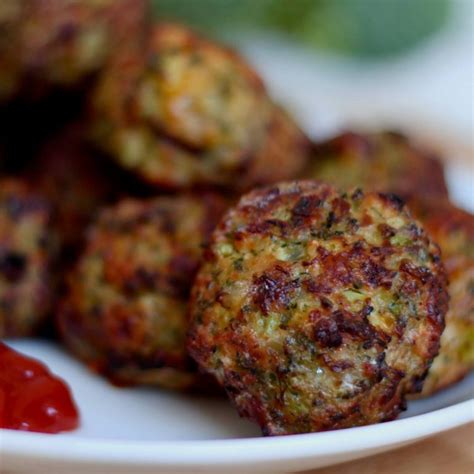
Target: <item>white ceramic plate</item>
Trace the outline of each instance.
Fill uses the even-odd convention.
[[[398,420],[377,425],[330,432],[263,439],[254,425],[239,418],[227,400],[198,398],[141,388],[118,389],[92,374],[55,344],[36,340],[11,341],[14,348],[40,359],[70,384],[81,412],[81,428],[75,432],[62,435],[46,435],[0,430],[0,471],[28,473],[40,472],[57,473],[180,473],[213,472],[219,473],[290,472],[320,467],[366,456],[398,447],[474,420],[474,374],[455,386],[429,399],[410,402],[407,410]],[[420,130],[419,113],[415,123],[412,114],[397,108],[404,91],[397,96],[386,91],[384,107],[391,113],[385,113],[372,98],[371,88],[365,92],[343,72],[344,84],[338,82],[322,68],[308,66],[306,58],[297,63],[293,55],[284,59],[268,50],[259,48],[249,52],[269,81],[271,87],[284,103],[290,106],[310,132],[321,135],[332,132],[337,127],[355,123],[381,126],[405,124],[409,128]],[[474,212],[473,170],[466,165],[457,165],[455,160],[446,171],[453,200]],[[393,75],[392,71],[381,82],[385,86]],[[396,76],[390,86],[391,90],[400,82]],[[410,105],[418,94],[410,94]],[[408,66],[402,65],[403,74]],[[358,113],[363,110],[364,118]]]
[[[167,472],[287,472],[319,467],[365,456],[392,449],[474,420],[474,374],[455,386],[431,398],[410,402],[408,409],[399,420],[372,426],[330,432],[275,438],[262,438],[254,425],[238,417],[234,410],[226,400],[194,397],[143,388],[116,388],[89,372],[54,343],[35,340],[10,341],[14,348],[40,359],[69,383],[79,406],[82,420],[80,430],[62,435],[46,435],[0,430],[0,467],[15,472],[84,472],[116,473],[121,472],[152,472],[156,474]],[[472,209],[472,175],[469,170],[452,167],[447,174],[450,186],[460,201]]]

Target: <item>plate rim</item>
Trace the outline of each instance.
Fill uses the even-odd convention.
[[[30,460],[83,463],[94,463],[129,466],[181,467],[186,468],[212,465],[214,467],[230,466],[235,467],[264,463],[270,464],[298,460],[308,460],[322,456],[333,456],[376,449],[382,451],[393,445],[406,444],[474,421],[474,398],[423,414],[378,424],[323,432],[274,437],[258,437],[206,440],[181,440],[169,441],[125,440],[102,438],[78,438],[60,434],[56,435],[0,430],[0,452],[5,463],[9,458],[13,459],[27,455]]]

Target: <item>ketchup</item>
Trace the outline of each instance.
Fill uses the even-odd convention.
[[[63,381],[51,373],[47,367],[38,361],[23,355],[11,349],[6,345],[0,342],[0,427],[4,428],[45,433],[55,433],[72,430],[78,427],[79,421],[78,411],[73,400],[69,389]]]

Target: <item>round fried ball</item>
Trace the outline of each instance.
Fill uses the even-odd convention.
[[[201,257],[202,247],[224,209],[224,201],[214,194],[200,196],[159,197],[152,200],[125,200],[102,212],[90,232],[85,250],[68,280],[68,292],[59,312],[58,322],[63,339],[72,351],[90,366],[116,383],[133,384],[153,384],[168,388],[185,389],[197,386],[200,380],[185,350],[185,338],[187,323],[188,294]]]
[[[294,177],[301,171],[307,157],[308,141],[289,116],[272,103],[261,80],[256,73],[242,58],[232,51],[198,36],[184,27],[171,24],[160,24],[155,26],[149,38],[146,51],[119,55],[103,73],[92,99],[92,134],[97,144],[117,160],[123,166],[154,185],[175,188],[182,188],[197,184],[223,185],[238,189],[244,189],[256,184]]]
[[[76,85],[103,66],[114,49],[128,47],[132,44],[143,42],[146,32],[147,0],[1,0],[0,6],[0,98],[8,98],[23,89],[28,93],[33,89],[41,89],[50,85],[71,86]]]
[[[448,292],[450,296],[449,309],[446,315],[446,327],[441,338],[441,346],[439,355],[435,358],[423,387],[422,396],[428,396],[439,390],[447,387],[463,378],[474,366],[474,216],[466,211],[457,208],[448,201],[443,199],[410,202],[410,207],[423,224],[430,237],[441,247],[442,258],[447,270],[449,282]]]
[[[55,240],[50,230],[51,208],[44,198],[32,193],[24,183],[19,180],[0,179],[0,337],[16,337],[32,335],[40,326],[52,308],[54,289],[52,272],[55,256]]]
[[[393,195],[355,191],[344,195],[328,185],[309,181],[282,184],[251,192],[226,214],[214,232],[192,290],[188,349],[201,368],[218,378],[242,415],[258,423],[265,435],[293,434],[368,424],[393,419],[403,409],[405,393],[417,390],[438,350],[447,304],[446,279],[438,249],[407,211],[400,199]]]
[[[406,199],[416,196],[435,197],[447,197],[448,193],[441,162],[431,154],[414,146],[409,139],[398,133],[390,132],[383,132],[368,134],[361,134],[348,132],[340,135],[331,140],[316,147],[315,154],[304,175],[304,177],[324,181],[334,185],[340,189],[347,189],[353,187],[360,187],[367,191],[374,191],[395,193]]]

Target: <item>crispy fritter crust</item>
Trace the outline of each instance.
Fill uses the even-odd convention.
[[[474,215],[457,208],[448,201],[443,199],[434,199],[422,201],[418,200],[410,202],[410,207],[421,222],[432,239],[440,246],[444,263],[448,272],[450,301],[446,319],[446,327],[441,339],[441,346],[439,355],[435,358],[424,384],[421,396],[428,396],[439,390],[447,387],[463,378],[474,366]]]
[[[225,203],[217,195],[209,194],[204,196],[159,197],[152,200],[124,200],[114,207],[104,210],[90,232],[86,248],[68,282],[68,293],[59,312],[58,322],[63,339],[72,351],[94,369],[118,383],[156,384],[166,388],[185,389],[194,387],[200,380],[185,350],[186,317],[190,287],[201,257],[202,247],[225,208]]]
[[[410,216],[400,199],[391,194],[363,193],[359,190],[342,195],[329,185],[308,181],[281,184],[249,193],[225,215],[214,233],[192,290],[188,349],[201,368],[214,375],[224,387],[242,415],[256,421],[267,435],[300,433],[361,425],[392,419],[404,408],[404,393],[418,390],[433,358],[437,354],[447,306],[446,277],[437,246],[431,243],[423,230]]]
[[[448,193],[441,162],[431,154],[414,146],[409,139],[398,133],[390,132],[384,132],[368,134],[362,134],[347,132],[317,146],[315,150],[315,155],[304,175],[305,178],[317,179],[332,184],[340,189],[347,189],[353,187],[360,187],[366,191],[388,192],[397,194],[406,200],[414,196],[427,197],[447,197]]]
[[[261,80],[252,68],[234,52],[200,37],[183,27],[171,24],[159,24],[154,27],[145,52],[137,51],[118,55],[103,73],[92,100],[92,134],[97,144],[121,164],[152,184],[172,188],[181,188],[199,184],[224,185],[239,189],[245,189],[258,183],[294,177],[303,169],[308,153],[308,141],[289,116],[271,102]]]
[[[39,89],[53,85],[71,86],[79,83],[102,66],[115,48],[123,49],[134,43],[143,42],[147,31],[147,0],[1,0],[0,5],[0,58],[0,97],[8,98],[23,88],[27,94],[32,89]]]
[[[22,181],[3,178],[0,182],[0,337],[16,337],[32,335],[41,324],[50,311],[54,294],[52,268],[55,256],[55,242],[49,228],[51,213],[50,205],[43,198],[33,194]]]

